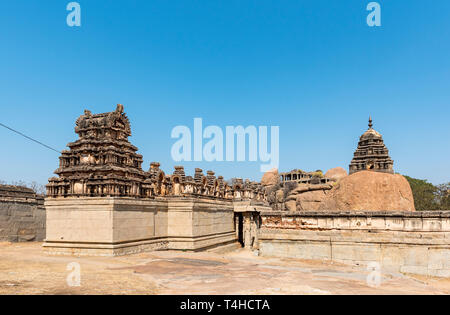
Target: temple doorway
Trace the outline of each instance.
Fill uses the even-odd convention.
[[[243,232],[244,226],[244,221],[243,214],[241,213],[236,213],[235,216],[237,232],[237,235],[238,241],[243,248],[245,244],[244,241],[244,230]]]
[[[249,249],[253,250],[258,248],[258,231],[260,227],[260,216],[258,212],[254,211],[246,211],[244,212],[235,212],[235,223],[236,239],[243,248]]]

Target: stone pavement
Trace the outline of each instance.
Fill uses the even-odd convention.
[[[368,286],[366,279],[369,272],[358,266],[348,266],[326,262],[260,257],[255,256],[252,252],[242,250],[224,254],[206,252],[200,253],[169,251],[152,252],[120,257],[88,257],[48,256],[43,253],[41,243],[0,243],[0,294],[221,294],[226,295],[236,294],[241,295],[250,294],[450,294],[450,279],[429,278],[396,274],[382,274],[382,284],[377,288]],[[67,269],[67,265],[73,261],[81,265],[81,287],[69,287],[66,280],[70,273]]]

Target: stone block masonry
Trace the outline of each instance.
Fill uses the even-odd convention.
[[[30,189],[22,187],[0,185],[0,241],[18,242],[33,241],[42,241],[45,237],[45,228],[46,218],[43,198],[38,196]]]
[[[262,223],[259,238],[260,255],[308,259],[327,260],[350,264],[367,265],[373,261],[379,263],[383,271],[417,274],[429,276],[450,277],[450,212],[439,212],[430,211],[426,212],[306,212],[294,214],[289,214],[277,212],[261,212]]]
[[[236,243],[236,236],[234,226],[234,210],[232,201],[210,198],[176,197],[170,197],[151,199],[141,199],[122,197],[48,198],[45,203],[47,211],[47,234],[44,247],[47,252],[53,254],[109,256],[125,255],[144,251],[172,249],[198,251],[234,243]]]

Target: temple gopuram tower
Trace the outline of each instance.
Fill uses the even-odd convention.
[[[49,197],[83,196],[123,196],[138,197],[142,195],[142,185],[147,177],[141,167],[143,160],[142,155],[135,153],[138,149],[129,142],[128,138],[131,134],[130,124],[121,104],[118,104],[115,111],[106,113],[93,115],[90,111],[85,110],[84,114],[77,119],[75,131],[79,136],[78,140],[67,145],[70,149],[62,152],[59,168],[55,172],[58,176],[50,179],[47,187]]]
[[[368,170],[386,173],[394,173],[393,166],[393,161],[389,156],[389,152],[384,143],[381,134],[374,130],[371,117],[369,117],[369,128],[359,139],[358,147],[355,152],[349,168],[349,175],[359,171]]]

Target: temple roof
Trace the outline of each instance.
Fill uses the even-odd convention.
[[[360,138],[360,140],[372,139],[376,138],[378,139],[382,139],[382,138],[381,134],[377,132],[377,131],[372,128],[373,126],[371,117],[369,117],[369,129],[364,133],[363,134]]]
[[[131,136],[131,130],[129,121],[124,111],[123,105],[118,104],[116,110],[112,112],[97,114],[92,114],[89,110],[85,110],[84,115],[82,115],[77,119],[75,131],[79,134],[83,132],[91,130],[106,129],[110,129],[115,130],[121,132],[126,136]]]
[[[361,140],[369,139],[374,138],[382,139],[382,138],[381,134],[377,132],[377,131],[373,129],[369,129],[361,136]]]
[[[393,168],[393,161],[389,156],[389,152],[384,143],[381,134],[374,130],[371,117],[369,117],[369,129],[363,133],[360,138],[359,143],[349,167],[349,174],[364,170],[370,170],[388,173],[394,173]]]

